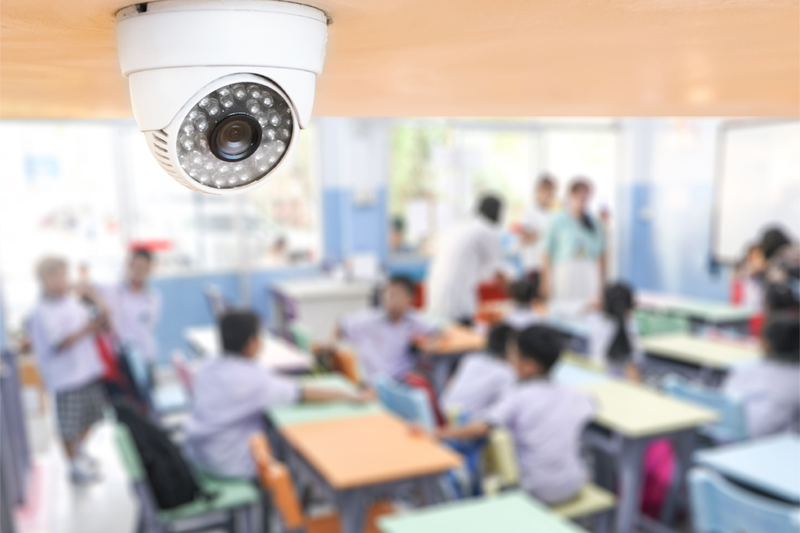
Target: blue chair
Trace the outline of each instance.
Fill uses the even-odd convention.
[[[761,496],[731,483],[715,472],[702,468],[694,468],[689,473],[689,487],[693,528],[694,533],[754,533],[758,532],[781,533],[797,533],[800,529],[800,508]]]
[[[434,417],[426,395],[424,391],[399,383],[395,382],[388,378],[380,378],[374,382],[376,392],[381,402],[388,410],[409,421],[417,423],[429,431],[435,428]]]
[[[726,395],[717,390],[693,383],[674,375],[670,375],[663,380],[662,385],[665,391],[672,396],[691,402],[699,404],[716,411],[721,418],[717,423],[703,427],[700,432],[716,443],[728,443],[743,440],[749,437],[747,429],[745,412],[743,403],[740,399]]]

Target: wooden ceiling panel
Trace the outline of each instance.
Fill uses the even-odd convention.
[[[312,3],[333,17],[324,74],[319,78],[315,114],[349,116],[718,115],[797,115],[800,107],[800,3],[796,0],[498,0],[322,0]],[[0,7],[0,117],[130,117],[126,81],[118,71],[113,16],[128,0],[2,0]]]

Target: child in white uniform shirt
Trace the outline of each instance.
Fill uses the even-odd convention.
[[[590,359],[596,363],[607,368],[610,373],[638,380],[640,379],[640,367],[643,361],[643,355],[635,322],[632,316],[634,305],[634,294],[631,288],[623,283],[615,283],[607,286],[604,292],[601,312],[591,312],[586,315],[584,322],[588,339],[588,351]]]
[[[193,381],[193,403],[186,429],[184,448],[187,458],[203,471],[222,477],[255,478],[256,472],[248,447],[251,435],[264,431],[264,415],[268,408],[304,401],[331,401],[338,400],[365,401],[373,397],[368,393],[351,394],[339,391],[302,386],[293,379],[279,375],[260,365],[253,359],[260,351],[260,319],[251,311],[231,311],[220,318],[220,333],[224,355],[213,359],[197,372]]]
[[[539,284],[538,280],[529,280],[525,279],[516,282],[511,285],[509,289],[514,305],[513,308],[504,321],[516,330],[520,331],[542,320],[541,301],[539,297]]]
[[[586,481],[587,475],[580,456],[580,438],[584,427],[594,414],[595,406],[587,395],[573,388],[557,385],[549,381],[548,374],[561,355],[561,334],[545,326],[533,326],[521,332],[511,346],[508,358],[516,371],[518,383],[483,415],[481,420],[458,427],[450,427],[439,430],[436,435],[443,439],[473,439],[487,435],[492,426],[505,426],[513,435],[521,476],[521,487],[535,497],[549,504],[556,504],[571,499]]]
[[[59,431],[70,465],[70,477],[74,484],[84,484],[98,480],[97,464],[83,452],[82,447],[92,425],[101,419],[105,396],[100,381],[103,374],[103,368],[95,341],[95,334],[103,328],[105,317],[92,318],[88,310],[75,295],[69,293],[67,265],[63,259],[52,257],[41,260],[36,270],[43,289],[43,295],[34,310],[29,323],[32,345],[47,387],[55,394]]]
[[[407,372],[413,368],[414,362],[411,351],[414,340],[418,338],[433,335],[437,329],[412,310],[414,283],[406,276],[393,276],[387,283],[383,291],[380,309],[371,309],[344,318],[339,325],[337,336],[353,344],[357,352],[364,377],[368,382],[380,376],[387,376],[397,380],[402,380]]]
[[[131,346],[137,356],[142,357],[151,374],[158,354],[157,340],[155,332],[161,313],[161,295],[147,284],[153,265],[153,256],[148,250],[138,249],[133,252],[129,260],[126,280],[122,284],[101,288],[102,298],[108,308],[112,329],[120,341]]]
[[[798,431],[798,423],[800,419],[800,319],[796,313],[791,312],[773,313],[762,332],[762,341],[765,358],[752,364],[735,368],[730,374],[723,386],[725,393],[742,399],[745,407],[747,427],[751,439],[785,431]]]
[[[513,336],[515,330],[506,324],[494,325],[489,334],[486,352],[469,354],[461,361],[455,374],[445,388],[440,401],[442,409],[449,415],[456,414],[461,419],[470,420],[479,415],[492,405],[517,382],[514,368],[506,359],[508,339]]]

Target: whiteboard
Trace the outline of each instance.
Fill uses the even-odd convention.
[[[741,258],[747,246],[757,241],[767,226],[779,225],[796,239],[800,237],[800,120],[748,120],[727,122],[721,128],[716,185],[716,203],[713,224],[714,253],[716,260],[722,263],[732,263]]]

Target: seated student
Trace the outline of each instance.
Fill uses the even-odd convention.
[[[750,436],[754,438],[789,430],[798,431],[798,420],[800,416],[800,323],[795,313],[775,313],[769,320],[762,330],[762,346],[766,356],[761,360],[752,364],[735,368],[724,383],[723,388],[726,394],[742,398],[745,406],[747,425]]]
[[[248,311],[230,311],[220,318],[220,334],[224,354],[210,361],[198,371],[194,378],[192,390],[193,405],[187,422],[184,449],[187,458],[202,470],[213,475],[228,477],[254,478],[256,474],[248,447],[249,439],[253,434],[263,431],[264,412],[267,408],[303,401],[330,401],[339,400],[362,401],[369,397],[366,393],[354,395],[339,391],[300,386],[297,381],[277,374],[257,363],[254,359],[260,350],[261,342],[259,335],[260,321],[255,313]]]
[[[524,279],[513,283],[509,289],[514,305],[514,307],[505,319],[505,322],[516,330],[521,330],[542,320],[542,314],[540,310],[541,302],[539,295],[539,285],[538,281]]]
[[[615,283],[607,286],[604,292],[601,312],[588,313],[584,319],[588,340],[588,354],[592,361],[608,368],[611,373],[638,379],[639,374],[638,369],[643,357],[638,335],[638,329],[632,315],[634,307],[634,295],[632,289],[624,283]]]
[[[472,439],[487,435],[493,426],[503,426],[512,433],[521,474],[521,487],[534,497],[550,504],[564,502],[575,496],[588,477],[580,456],[580,440],[583,429],[593,415],[595,407],[588,395],[575,389],[554,384],[547,377],[561,353],[561,334],[551,328],[538,325],[529,327],[520,333],[509,349],[509,361],[515,367],[518,382],[478,420],[459,427],[449,427],[438,430],[437,436],[442,439]]]
[[[381,307],[367,310],[344,318],[340,323],[336,333],[338,337],[353,344],[359,358],[364,377],[369,381],[381,376],[387,376],[401,381],[406,373],[413,368],[414,364],[411,352],[412,344],[416,338],[431,335],[436,329],[413,311],[414,282],[405,276],[393,276],[388,281],[381,295]]]
[[[800,300],[791,286],[787,283],[772,283],[767,286],[764,297],[764,310],[766,317],[776,313],[793,313],[800,316]]]
[[[85,454],[83,446],[91,427],[102,419],[105,394],[101,382],[103,367],[95,342],[95,335],[105,328],[105,316],[101,313],[96,317],[92,317],[88,310],[70,290],[66,260],[55,257],[48,257],[38,262],[37,273],[43,289],[42,295],[33,312],[29,322],[32,345],[47,388],[54,394],[60,435],[69,461],[69,475],[74,484],[81,485],[97,481],[99,477],[96,462]]]
[[[493,327],[488,336],[486,352],[469,354],[461,361],[456,372],[442,393],[440,403],[443,410],[447,413],[455,413],[466,419],[471,419],[484,411],[497,401],[501,395],[512,387],[516,380],[514,368],[506,361],[507,345],[516,332],[508,324],[498,324]]]

